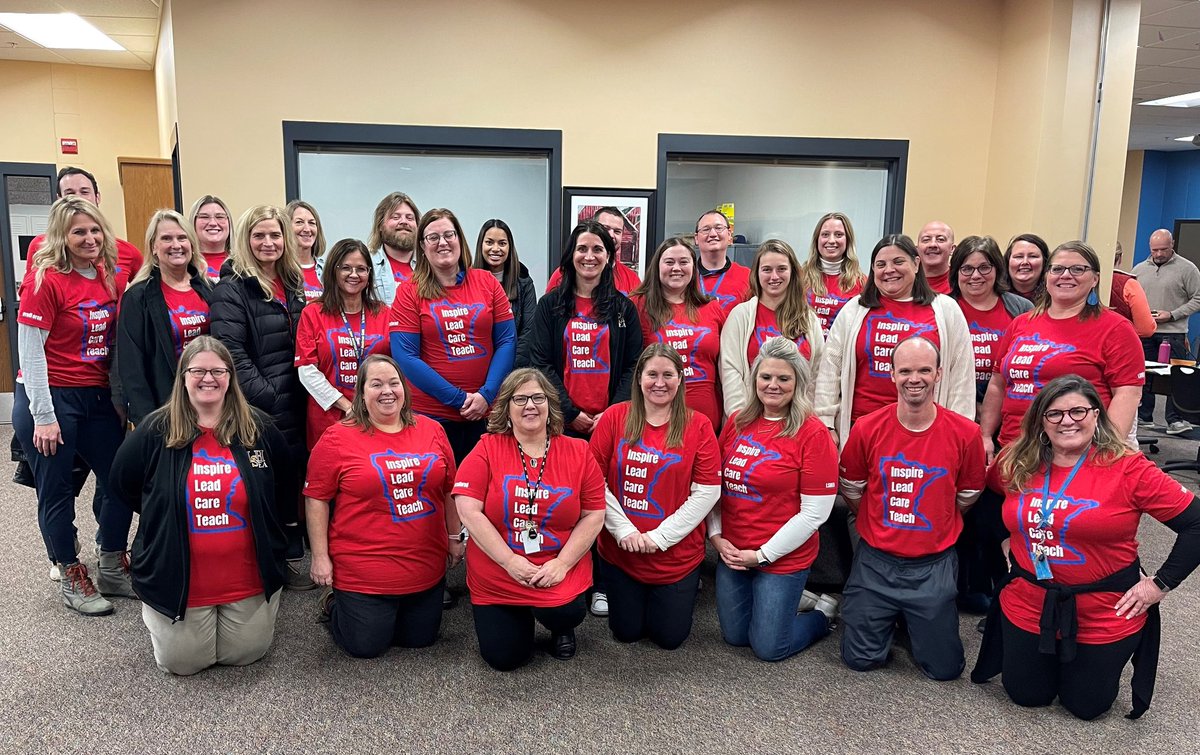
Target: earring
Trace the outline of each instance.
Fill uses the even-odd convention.
[[[1086,301],[1089,306],[1095,306],[1099,304],[1099,300],[1097,295],[1095,289],[1090,291]]]
[[[1038,437],[1039,443],[1044,446],[1050,446],[1050,439],[1044,430],[1039,432]]]

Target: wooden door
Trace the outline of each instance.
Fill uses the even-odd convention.
[[[119,174],[124,198],[126,222],[125,238],[141,249],[144,244],[144,234],[151,216],[159,209],[171,209],[175,208],[174,184],[170,159],[118,157]]]

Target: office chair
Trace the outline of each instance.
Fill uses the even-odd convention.
[[[1168,398],[1173,402],[1183,418],[1195,425],[1200,425],[1200,367],[1190,367],[1171,365],[1171,394]],[[1198,446],[1196,459],[1169,460],[1160,465],[1164,472],[1186,471],[1200,472],[1200,446]]]

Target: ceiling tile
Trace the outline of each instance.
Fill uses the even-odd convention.
[[[1143,22],[1156,26],[1164,26],[1176,28],[1183,28],[1200,29],[1200,3],[1192,2],[1177,4],[1173,8],[1154,13],[1148,17],[1143,7]]]
[[[70,63],[70,61],[47,49],[39,47],[23,47],[11,48],[0,45],[0,60],[49,63],[61,64]]]
[[[129,35],[118,35],[114,34],[109,36],[129,52],[138,53],[150,53],[152,56],[157,46],[157,36]]]
[[[85,16],[87,21],[106,34],[111,35],[129,35],[158,36],[158,19],[133,18],[106,16],[95,14],[89,14]]]
[[[1200,54],[1200,50],[1184,50],[1159,47],[1143,47],[1138,49],[1137,66],[1158,66],[1172,64]]]
[[[1179,6],[1189,4],[1190,0],[1143,0],[1142,5],[1141,15],[1143,22],[1152,23],[1151,17],[1156,15],[1173,9]]]
[[[126,68],[149,70],[153,67],[137,56],[126,51],[99,51],[71,50],[73,51],[59,51],[71,61],[79,65]]]

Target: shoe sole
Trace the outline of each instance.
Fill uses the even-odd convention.
[[[78,615],[89,618],[96,617],[102,617],[112,615],[115,611],[115,607],[110,607],[107,611],[87,613],[71,607],[64,604],[64,607]]]
[[[1169,435],[1180,435],[1189,432],[1196,428],[1192,427],[1174,430],[1170,429],[1166,429],[1165,433]]]

